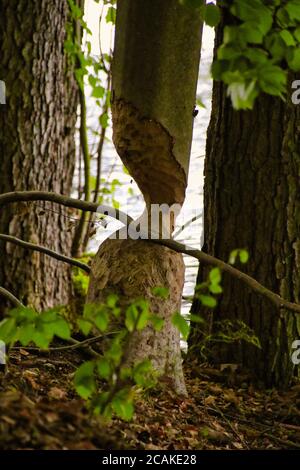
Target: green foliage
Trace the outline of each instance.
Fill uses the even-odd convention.
[[[189,334],[190,328],[188,321],[183,317],[184,316],[177,312],[173,315],[172,320],[172,322],[175,327],[177,327],[181,334],[184,340],[187,340]]]
[[[204,4],[203,0],[179,0],[179,3],[189,8],[195,9],[202,19],[208,26],[215,27],[219,22],[221,18],[220,8],[212,2]]]
[[[77,369],[74,378],[74,386],[78,394],[85,400],[92,411],[101,414],[108,419],[115,414],[122,419],[128,420],[132,418],[134,410],[134,395],[140,389],[146,389],[154,386],[157,379],[150,360],[147,359],[136,363],[130,367],[126,365],[131,335],[143,329],[150,324],[159,331],[163,324],[163,320],[150,312],[148,302],[143,299],[138,299],[130,304],[124,313],[119,304],[117,295],[111,294],[102,305],[85,305],[83,315],[78,321],[78,325],[82,333],[87,337],[92,331],[97,330],[105,335],[112,336],[99,358],[85,362]],[[60,309],[53,309],[40,313],[30,308],[19,308],[11,311],[8,316],[0,324],[0,339],[10,347],[18,341],[24,347],[33,344],[42,349],[48,349],[49,345],[55,336],[65,340],[71,339],[71,329],[66,320],[62,317]],[[157,288],[157,293],[166,295],[165,290]],[[116,320],[119,327],[119,331],[113,331]]]
[[[231,14],[231,24],[227,24],[224,29],[223,44],[218,48],[217,58],[213,64],[212,71],[214,79],[221,80],[228,85],[228,94],[231,98],[234,107],[238,109],[251,109],[257,96],[262,92],[283,98],[286,91],[288,69],[300,72],[300,0],[287,0],[279,2],[278,0],[235,0],[231,2],[223,1],[221,6]]]
[[[212,67],[212,75],[215,80],[221,80],[228,85],[228,93],[235,109],[252,109],[256,98],[262,92],[285,99],[288,71],[300,72],[300,0],[231,0],[223,0],[219,2],[219,7],[210,2],[204,6],[202,0],[179,0],[181,4],[194,9],[209,26],[215,27],[221,21],[221,12],[226,13],[226,19],[227,23],[224,28],[223,42],[219,48]]]
[[[157,286],[159,287],[154,287],[152,290],[152,292],[154,295],[163,299],[167,299],[169,296],[169,289],[161,286]]]
[[[219,268],[213,268],[209,273],[208,280],[196,286],[195,293],[195,297],[201,302],[203,306],[210,308],[215,308],[217,305],[217,301],[214,295],[222,294],[222,288],[220,284],[222,279],[221,272]]]
[[[230,253],[229,260],[229,264],[235,264],[238,257],[242,264],[246,264],[248,262],[249,258],[249,254],[247,250],[243,249],[235,249]]]
[[[73,283],[76,294],[81,295],[79,296],[85,297],[87,293],[89,284],[89,276],[84,272],[78,268],[74,269],[73,268],[72,277]]]
[[[216,321],[214,323],[214,328],[215,332],[211,334],[207,334],[205,328],[202,332],[202,338],[200,342],[192,347],[192,348],[197,350],[205,362],[209,357],[211,349],[215,343],[239,343],[244,341],[260,349],[261,349],[261,345],[259,339],[253,330],[240,320],[233,321],[225,319],[226,320]]]
[[[79,86],[84,94],[84,88],[85,76],[92,90],[91,96],[95,99],[96,104],[102,109],[105,109],[100,118],[100,123],[103,127],[107,127],[109,119],[108,110],[106,105],[110,105],[110,92],[103,83],[106,81],[109,73],[111,61],[111,56],[107,54],[102,54],[101,57],[94,57],[91,53],[91,43],[89,39],[92,33],[83,18],[83,11],[76,4],[74,0],[68,0],[71,18],[67,26],[67,37],[65,43],[65,49],[68,55],[75,66],[75,76]],[[106,19],[107,21],[114,23],[116,9],[110,5]],[[79,38],[76,35],[74,25],[75,22],[79,23],[82,33]],[[85,48],[82,45],[82,36],[86,35]],[[113,2],[104,2],[111,4]]]
[[[108,11],[106,17],[106,22],[109,23],[115,24],[116,20],[116,8],[115,8],[112,6],[111,5],[108,9]]]
[[[212,3],[209,3],[201,7],[201,13],[200,13],[202,17],[204,22],[209,26],[213,27],[217,26],[220,21],[221,17],[220,9],[216,5]]]
[[[83,316],[78,323],[80,328],[84,335],[88,335],[93,328],[97,328],[102,333],[111,332],[116,318],[120,322],[124,316],[124,326],[120,325],[120,330],[116,332],[100,358],[93,361],[89,361],[81,365],[75,374],[74,383],[77,393],[86,400],[91,408],[95,413],[101,413],[104,417],[109,418],[115,414],[122,419],[131,420],[134,410],[134,391],[136,387],[148,388],[154,386],[157,381],[150,360],[144,360],[128,367],[126,361],[129,345],[129,341],[132,334],[143,329],[150,323],[157,329],[159,318],[150,313],[148,302],[143,299],[138,299],[130,304],[123,314],[119,305],[117,296],[113,294],[107,297],[106,304],[98,305],[85,305]]]
[[[16,342],[20,342],[22,346],[26,346],[31,343],[43,349],[47,349],[55,336],[65,340],[70,339],[71,333],[69,324],[66,321],[61,315],[59,309],[52,309],[39,314],[34,310],[30,308],[18,308],[10,311],[8,317],[3,320],[0,324],[0,340],[11,346]]]

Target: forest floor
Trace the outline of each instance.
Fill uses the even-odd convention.
[[[185,399],[179,398],[168,391],[151,391],[136,401],[136,414],[130,423],[114,419],[108,423],[97,417],[92,417],[85,408],[84,403],[75,393],[72,382],[75,369],[83,360],[82,354],[76,350],[37,355],[21,349],[12,353],[6,372],[0,371],[0,449],[145,449],[149,450],[242,449],[300,449],[300,385],[295,385],[287,392],[257,389],[244,377],[229,369],[222,371],[206,367],[200,368],[195,365],[186,367],[185,372],[189,398]]]

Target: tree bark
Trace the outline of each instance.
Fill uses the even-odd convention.
[[[133,364],[146,358],[151,360],[153,366],[170,387],[174,389],[179,393],[185,395],[186,391],[181,363],[180,336],[178,329],[172,324],[172,317],[174,313],[180,311],[182,290],[184,282],[184,266],[181,254],[175,252],[165,247],[156,245],[140,240],[107,240],[101,247],[91,267],[90,287],[87,299],[88,304],[104,303],[109,294],[114,293],[118,295],[124,311],[131,301],[141,298],[148,299],[150,312],[163,318],[164,322],[162,329],[158,332],[151,326],[147,326],[144,330],[133,333],[130,339],[129,352],[127,358],[128,364]],[[169,295],[166,300],[156,297],[151,290],[158,286],[169,289]]]
[[[263,95],[258,98],[253,111],[245,112],[234,111],[226,94],[226,86],[218,82],[213,87],[212,113],[208,132],[205,167],[204,206],[204,252],[227,261],[232,250],[236,248],[246,248],[251,256],[244,270],[265,286],[278,293],[287,300],[300,303],[300,186],[299,182],[300,168],[300,135],[299,131],[300,107],[291,103],[292,87],[289,83],[290,94],[286,102],[270,96]],[[238,281],[225,274],[223,285],[224,292],[217,308],[209,318],[209,333],[218,332],[217,320],[241,320],[254,330],[261,343],[261,350],[243,341],[238,344],[217,343],[211,350],[211,358],[218,363],[239,363],[251,370],[258,379],[268,385],[287,386],[296,370],[291,360],[291,343],[299,337],[300,325],[296,315],[277,309],[268,301],[256,295]],[[203,338],[195,324],[189,341],[194,351]],[[198,283],[207,275],[207,269],[200,265]],[[222,28],[219,26],[216,39],[216,49],[222,40]],[[196,300],[191,311],[198,313],[204,310]]]
[[[0,193],[17,190],[42,190],[53,191],[68,195],[71,189],[75,157],[74,133],[76,120],[77,88],[73,75],[72,66],[68,62],[64,48],[68,15],[68,0],[1,0],[0,58],[0,78],[5,81],[7,94],[6,105],[0,106],[0,148],[1,160]],[[6,287],[25,303],[39,309],[44,309],[55,305],[68,303],[71,291],[70,268],[54,259],[4,242],[0,242],[0,284]],[[71,234],[67,232],[67,222],[65,209],[60,209],[50,203],[40,203],[44,209],[39,208],[37,203],[15,204],[1,209],[0,220],[0,232],[15,236],[29,242],[40,244],[66,255],[70,254]]]
[[[193,10],[183,6],[176,0],[122,0],[117,3],[116,33],[112,74],[112,108],[114,144],[121,158],[143,193],[148,214],[153,204],[166,204],[170,207],[176,203],[181,206],[184,200],[187,181],[192,134],[193,118],[200,54],[202,27],[199,16]],[[120,293],[123,304],[129,304],[136,296],[148,299],[155,312],[165,320],[163,335],[149,328],[133,337],[131,348],[131,357],[141,359],[150,356],[155,367],[166,379],[178,393],[186,393],[181,364],[180,341],[179,335],[171,321],[172,314],[179,310],[184,274],[182,257],[166,248],[147,244],[139,240],[107,240],[101,247],[93,264],[88,301],[103,301],[103,295],[114,289]],[[170,299],[165,302],[154,300],[150,289],[156,284],[169,287]],[[101,264],[105,258],[110,256],[106,274],[96,275],[102,270]],[[170,214],[170,225],[175,222]]]

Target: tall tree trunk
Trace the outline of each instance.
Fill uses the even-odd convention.
[[[116,35],[112,74],[112,107],[114,142],[120,157],[139,186],[145,199],[148,215],[153,204],[182,205],[185,197],[192,134],[193,118],[200,53],[202,27],[199,16],[191,9],[181,6],[177,0],[120,0],[117,5]],[[108,240],[101,247],[93,263],[88,302],[101,301],[109,291],[114,290],[121,294],[123,305],[140,296],[149,300],[152,310],[166,320],[160,334],[148,327],[145,332],[137,333],[131,343],[131,356],[132,362],[143,357],[150,357],[155,367],[172,385],[180,393],[186,393],[181,366],[179,334],[171,322],[172,314],[180,309],[184,272],[182,257],[168,249],[139,240]],[[155,284],[167,287],[171,293],[167,301],[158,303],[151,294],[151,289]],[[104,274],[101,265],[108,256],[107,270]]]
[[[1,0],[0,57],[0,78],[6,82],[6,106],[0,106],[0,156],[1,160],[0,193],[18,190],[46,190],[66,194],[70,194],[74,165],[74,156],[75,152],[74,133],[76,120],[77,90],[72,70],[64,51],[64,45],[68,15],[68,0]],[[25,303],[41,309],[68,302],[71,288],[69,267],[51,258],[0,242],[0,284],[13,292]],[[17,236],[25,240],[43,245],[68,255],[70,251],[71,237],[67,230],[67,219],[59,214],[66,214],[63,210],[46,203],[44,211],[35,204],[14,205],[1,211],[0,218],[0,232]]]
[[[251,257],[244,270],[267,287],[280,294],[285,299],[300,303],[300,157],[300,107],[293,105],[289,96],[286,102],[263,94],[251,112],[234,111],[226,94],[226,87],[217,81],[214,85],[213,94],[212,113],[208,133],[205,168],[204,205],[204,251],[226,261],[234,248],[247,248]],[[252,371],[258,379],[269,385],[285,386],[290,382],[295,368],[291,360],[291,342],[299,337],[300,325],[294,314],[283,310],[279,311],[268,301],[258,296],[234,279],[224,275],[224,293],[211,318],[210,332],[215,333],[218,328],[216,322],[224,319],[241,320],[254,330],[261,343],[261,350],[243,341],[238,344],[217,343],[212,350],[212,358],[219,363],[241,363]],[[195,325],[189,342],[195,351],[202,337]],[[198,284],[203,280],[207,270],[200,266],[198,278]],[[221,43],[223,29],[219,28],[216,39],[216,48]],[[201,305],[196,301],[193,306],[193,312],[201,312]],[[292,91],[291,83],[288,89]]]

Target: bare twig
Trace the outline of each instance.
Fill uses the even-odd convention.
[[[227,263],[217,258],[207,254],[199,250],[173,240],[167,239],[153,239],[149,238],[146,242],[156,243],[167,247],[177,252],[186,254],[195,258],[201,262],[208,265],[215,266],[219,268],[245,284],[255,292],[267,298],[279,309],[286,309],[298,314],[300,313],[300,305],[288,301],[264,286],[250,276]],[[44,200],[55,202],[67,206],[93,212],[101,212],[116,218],[126,225],[133,219],[123,213],[108,206],[99,206],[95,203],[82,201],[74,199],[54,193],[35,191],[24,191],[22,192],[13,192],[0,195],[0,207],[12,202]]]
[[[267,298],[279,309],[286,309],[298,314],[300,314],[300,305],[295,303],[290,302],[284,299],[279,295],[264,286],[250,276],[227,263],[217,258],[207,254],[197,249],[194,249],[184,244],[178,242],[174,240],[160,239],[158,240],[154,239],[149,241],[165,246],[177,252],[186,254],[197,259],[204,264],[214,266],[229,274],[233,277],[241,281],[249,287],[255,292]]]
[[[19,300],[10,292],[4,288],[2,287],[0,287],[0,295],[1,295],[7,299],[14,305],[17,307],[24,308],[26,308],[25,307],[20,300]]]
[[[52,250],[42,246],[35,244],[27,242],[16,237],[4,234],[0,234],[0,239],[13,244],[23,247],[27,249],[39,252],[47,255],[58,260],[77,267],[83,270],[89,274],[90,272],[90,268],[88,265],[77,260],[58,253]]]
[[[109,332],[90,338],[88,338],[82,341],[78,341],[73,338],[72,338],[68,340],[71,344],[65,346],[55,347],[50,347],[43,351],[45,352],[54,352],[68,350],[78,349],[85,348],[89,348],[90,344],[91,344],[98,341],[104,337],[111,335],[116,334],[116,332]],[[35,347],[31,347],[15,346],[10,349],[13,350],[20,350],[20,349],[33,352],[36,351],[41,351],[41,348]],[[97,357],[100,355],[93,350],[96,353]]]
[[[133,220],[130,216],[118,209],[105,205],[100,205],[96,203],[84,201],[61,195],[53,192],[39,191],[17,191],[15,192],[5,193],[0,195],[0,207],[2,207],[9,203],[19,202],[42,201],[47,201],[54,202],[63,206],[81,210],[88,212],[92,212],[110,216],[119,220],[126,225]]]
[[[173,236],[175,238],[180,234],[189,226],[194,222],[201,218],[202,217],[202,213],[197,216],[194,217],[187,222],[183,225],[177,229]]]
[[[86,104],[86,100],[84,88],[84,84],[79,87],[80,107],[81,112],[80,115],[80,144],[82,152],[84,165],[84,199],[86,202],[90,201],[90,160],[91,160],[88,142],[87,127]],[[82,211],[79,223],[76,228],[72,246],[72,255],[77,256],[79,255],[85,234],[85,230],[89,230],[86,224],[87,215],[85,211]]]

